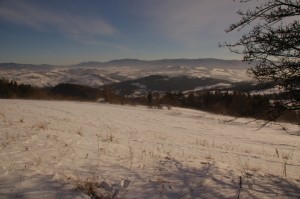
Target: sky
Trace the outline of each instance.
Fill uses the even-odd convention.
[[[233,32],[228,34],[224,31],[229,25],[238,21],[240,17],[235,13],[240,9],[245,10],[250,5],[231,0],[0,0],[0,63],[13,62],[20,63],[65,65],[78,63],[86,61],[99,61],[103,62],[115,59],[131,58],[148,60],[182,58],[208,58],[231,59],[242,59],[238,55],[231,53],[225,48],[219,48],[218,44],[227,41],[235,41],[241,36],[242,32]]]

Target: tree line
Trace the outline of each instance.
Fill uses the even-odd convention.
[[[108,87],[98,88],[94,88],[86,86],[67,83],[61,83],[53,87],[38,88],[27,84],[19,84],[13,80],[10,81],[3,78],[0,81],[0,98],[15,99],[33,99],[56,100],[98,101],[100,98],[102,102],[116,104],[143,105],[155,108],[163,108],[163,106],[172,107],[170,106],[189,108],[210,112],[218,114],[229,115],[237,117],[249,117],[267,120],[274,120],[279,117],[282,120],[299,124],[299,119],[296,111],[288,110],[283,115],[282,113],[285,108],[281,106],[281,102],[284,98],[288,99],[288,95],[284,93],[264,95],[253,95],[247,92],[235,91],[223,91],[219,90],[211,91],[168,92],[149,92],[148,94],[129,98],[116,93],[115,91]]]
[[[103,94],[101,90],[96,88],[91,88],[91,87],[73,84],[67,83],[61,83],[53,87],[43,87],[45,88],[34,87],[28,84],[20,84],[13,80],[9,80],[2,78],[0,80],[0,98],[5,99],[34,99],[57,100],[71,100],[90,101],[94,101]]]
[[[218,114],[234,116],[235,117],[248,117],[270,121],[275,120],[286,121],[295,123],[300,124],[299,117],[298,119],[297,111],[287,110],[283,113],[284,108],[281,104],[281,100],[288,96],[284,93],[263,95],[251,94],[249,92],[231,91],[223,91],[217,90],[215,91],[193,91],[182,93],[184,92],[170,92],[162,94],[157,94],[149,92],[148,96],[144,98],[146,99],[148,105],[155,107],[160,107],[164,104],[180,107],[190,108],[209,112]]]

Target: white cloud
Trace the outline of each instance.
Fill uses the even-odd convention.
[[[25,1],[5,1],[1,3],[0,12],[0,18],[12,22],[16,24],[27,26],[37,30],[44,31],[56,31],[68,37],[76,39],[85,39],[95,38],[101,36],[115,37],[119,34],[118,30],[102,18],[98,16],[90,16],[87,14],[84,15],[73,13],[68,10],[63,11],[61,10],[47,9],[47,7],[42,7],[36,4],[29,3]]]
[[[132,52],[131,51],[128,47],[121,45],[111,43],[103,41],[98,40],[93,38],[77,38],[75,39],[82,43],[86,45],[98,46],[102,46],[110,48],[116,49],[121,52],[124,53]]]
[[[227,34],[224,31],[230,24],[236,22],[237,17],[236,13],[241,5],[237,2],[233,2],[232,0],[200,0],[165,0],[158,4],[152,4],[154,6],[147,9],[147,16],[151,18],[153,26],[166,37],[182,43],[189,46],[201,45],[211,39],[215,39],[217,46],[218,39]]]

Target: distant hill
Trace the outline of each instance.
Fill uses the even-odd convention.
[[[199,89],[216,88],[224,88],[232,86],[232,82],[225,80],[210,78],[202,78],[183,76],[178,76],[172,77],[160,75],[153,75],[133,80],[124,81],[119,83],[111,84],[109,87],[114,90],[119,92],[122,95],[126,94],[128,95],[136,93],[140,94],[143,93],[145,94],[150,91],[159,91],[163,92],[168,91],[183,91]]]
[[[275,92],[279,89],[274,89],[276,86],[276,84],[271,82],[263,83],[254,83],[251,81],[234,82],[226,80],[221,79],[207,78],[201,78],[185,76],[178,76],[172,77],[161,75],[153,75],[145,77],[121,82],[112,84],[107,86],[116,92],[121,95],[126,95],[137,96],[146,95],[149,91],[164,92],[171,92],[178,91],[182,92],[191,91],[217,90],[224,91],[236,91],[254,93],[261,93],[270,94]]]
[[[106,62],[83,62],[78,64],[67,66],[39,65],[27,64],[5,63],[0,64],[0,77],[4,77],[8,79],[12,79],[20,83],[28,84],[39,87],[54,86],[60,83],[68,83],[77,84],[95,87],[122,82],[124,81],[137,79],[153,75],[163,75],[172,77],[181,76],[185,76],[199,78],[205,78],[220,79],[233,82],[251,81],[251,78],[246,74],[246,70],[252,66],[245,62],[237,60],[224,60],[207,58],[209,59],[168,59],[148,61],[133,59],[128,59],[114,60]]]
[[[206,58],[202,59],[171,59],[153,60],[149,60],[127,59],[113,60],[106,62],[83,62],[73,66],[82,67],[96,67],[94,66],[103,67],[111,66],[126,67],[156,67],[180,66],[191,67],[201,66],[210,67],[219,67],[224,68],[222,67],[239,68],[248,68],[249,64],[245,62],[243,62],[239,60],[228,60],[209,58]]]

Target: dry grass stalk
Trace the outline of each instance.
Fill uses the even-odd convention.
[[[8,140],[9,137],[8,130],[7,128],[7,124],[6,117],[4,113],[0,113],[0,116],[4,117],[3,118],[4,123],[6,132],[6,136]]]

